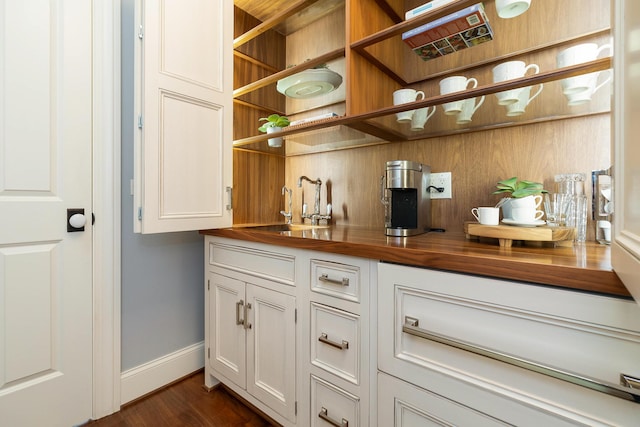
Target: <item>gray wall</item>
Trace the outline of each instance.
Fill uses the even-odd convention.
[[[133,177],[133,137],[134,133],[133,88],[133,77],[134,43],[137,39],[134,33],[134,0],[122,0],[122,192],[122,323],[121,327],[122,371],[127,370],[204,340],[203,237],[196,232],[143,235],[133,234],[133,199],[130,193],[130,181]]]

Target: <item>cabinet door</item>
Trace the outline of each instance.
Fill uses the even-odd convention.
[[[233,3],[225,0],[192,0],[176,2],[161,0],[151,0],[142,3],[143,10],[137,10],[137,29],[139,41],[136,45],[136,110],[138,127],[135,137],[134,196],[134,231],[144,233],[152,233],[226,227],[232,224],[230,193],[232,185],[232,112],[233,59],[232,54],[233,24]]]
[[[210,326],[210,343],[211,353],[209,359],[210,367],[238,385],[244,389],[246,382],[246,348],[245,331],[243,323],[246,302],[245,297],[245,286],[244,282],[214,273],[209,273],[210,289],[209,293],[210,303],[209,318]]]
[[[615,44],[614,67],[616,75],[615,83],[614,146],[615,165],[614,169],[615,205],[614,240],[612,244],[612,262],[614,269],[636,300],[640,302],[640,197],[640,145],[637,140],[640,129],[640,123],[633,119],[640,114],[640,91],[638,87],[638,71],[640,64],[640,52],[638,48],[638,32],[640,28],[640,4],[634,0],[616,0],[615,5]]]
[[[295,422],[295,365],[295,297],[249,284],[247,284],[246,294],[247,300],[251,305],[248,316],[251,326],[247,331],[247,391],[280,414],[290,420]]]

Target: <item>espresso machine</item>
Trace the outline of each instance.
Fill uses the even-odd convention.
[[[381,201],[385,208],[385,234],[389,236],[397,236],[402,237],[416,235],[429,231],[431,226],[430,195],[428,188],[430,180],[430,167],[416,162],[403,160],[386,161],[385,173],[381,179]]]

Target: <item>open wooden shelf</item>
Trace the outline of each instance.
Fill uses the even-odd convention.
[[[610,57],[559,69],[555,68],[555,52],[577,43],[609,38],[611,29],[595,17],[586,23],[564,30],[539,28],[535,33],[550,32],[549,36],[534,35],[533,44],[524,46],[523,37],[513,44],[503,36],[516,20],[500,20],[495,14],[492,0],[484,1],[485,9],[495,33],[493,41],[430,61],[422,61],[400,40],[401,33],[477,3],[479,0],[459,0],[436,10],[406,21],[398,13],[398,4],[385,0],[353,0],[344,24],[350,33],[346,35],[346,46],[322,53],[292,67],[272,73],[233,90],[235,103],[250,109],[283,113],[283,109],[248,101],[246,96],[259,91],[278,97],[275,87],[278,80],[329,61],[345,58],[346,98],[339,117],[283,128],[282,135],[286,140],[297,140],[313,146],[313,132],[323,131],[317,145],[334,149],[356,145],[363,141],[365,145],[430,138],[480,130],[485,130],[610,112],[610,101],[596,103],[590,108],[567,109],[562,93],[554,89],[560,97],[557,102],[546,102],[544,108],[529,107],[526,117],[508,118],[498,116],[492,121],[482,118],[467,126],[457,126],[454,121],[439,120],[437,125],[425,127],[424,131],[414,132],[396,122],[394,115],[399,112],[433,106],[474,97],[489,96],[505,90],[556,82],[566,78],[610,69],[613,65]],[[335,7],[341,0],[300,0],[289,6],[282,0],[277,0],[281,6],[259,25],[236,38],[233,46],[240,46],[300,15],[309,15],[307,8]],[[510,60],[521,60],[538,63],[542,71],[538,74],[498,83],[481,83],[491,81],[490,68],[499,63]],[[440,96],[436,86],[443,76],[467,73],[484,76],[477,88]],[[261,151],[262,144],[267,152],[266,141],[270,137],[265,134],[252,135],[256,122],[246,125],[248,137],[235,138],[234,147]],[[423,100],[396,106],[392,105],[392,91],[407,86],[424,91],[428,95]],[[540,22],[540,14],[533,13],[532,19]],[[371,136],[354,138],[354,132]],[[287,106],[283,114],[293,114]],[[364,17],[362,8],[371,14]],[[330,105],[323,110],[318,108],[319,113],[326,112]],[[366,88],[376,89],[370,95]],[[571,4],[579,0],[566,0]],[[488,104],[485,108],[497,108]],[[557,108],[546,108],[552,104]]]

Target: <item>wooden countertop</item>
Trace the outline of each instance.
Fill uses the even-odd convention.
[[[568,247],[532,246],[528,244],[524,246],[500,247],[495,239],[468,240],[463,233],[444,232],[433,232],[404,238],[385,236],[382,229],[347,226],[332,226],[324,229],[285,231],[281,232],[249,227],[236,227],[225,229],[202,230],[201,234],[297,248],[328,252],[409,265],[534,283],[620,296],[630,297],[629,293],[611,267],[610,256],[610,247],[591,242]]]

